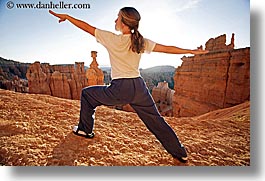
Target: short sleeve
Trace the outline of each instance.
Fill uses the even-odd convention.
[[[156,44],[156,43],[150,40],[145,38],[145,53],[149,53],[150,54],[153,50]]]
[[[114,38],[115,38],[115,34],[111,32],[103,30],[97,29],[95,31],[95,37],[97,41],[98,42],[102,44],[102,45],[106,47],[109,42],[113,42]]]

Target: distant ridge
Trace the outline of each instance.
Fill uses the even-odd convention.
[[[19,78],[26,79],[26,74],[28,66],[29,68],[30,63],[23,63],[12,60],[10,60],[0,57],[0,80],[11,80],[14,78],[12,77],[18,76]]]
[[[147,85],[150,91],[151,91],[154,86],[157,86],[158,82],[162,82],[165,81],[169,83],[169,86],[172,90],[174,87],[174,82],[173,77],[175,73],[175,67],[173,66],[167,65],[163,65],[161,66],[156,66],[144,69],[140,68],[140,73],[141,75],[147,83]],[[24,63],[11,60],[8,60],[4,58],[0,57],[0,80],[4,81],[5,80],[11,80],[16,76],[23,79],[27,79],[26,77],[26,73],[30,63]],[[107,85],[111,80],[110,75],[111,71],[111,67],[105,66],[98,67],[105,72],[105,79],[104,81]],[[66,65],[70,65],[68,64],[54,64],[63,66]],[[89,67],[85,66],[85,70]]]
[[[144,68],[140,68],[140,71],[144,73],[158,73],[171,72],[175,72],[175,67],[173,66],[167,65],[164,65],[160,66],[156,66],[148,68],[142,69]],[[21,65],[26,67],[26,68],[32,63],[24,63],[12,60],[10,60],[0,57],[0,66],[2,67],[6,67],[8,65],[13,65],[11,66],[17,65]],[[111,67],[107,66],[99,66],[100,69],[104,71],[109,72],[111,71]],[[65,65],[70,65],[68,64],[53,64],[56,65],[60,65],[64,66]],[[85,66],[85,70],[89,67]],[[23,78],[25,78],[24,75]]]
[[[156,66],[144,69],[139,69],[142,71],[140,72],[147,73],[156,73],[161,72],[159,73],[170,72],[175,72],[175,67],[173,66],[166,65],[162,66]]]
[[[164,65],[160,66],[156,66],[148,68],[142,69],[144,68],[140,68],[140,71],[144,73],[157,73],[161,72],[159,73],[170,72],[175,72],[175,67],[173,66],[167,65]],[[99,67],[100,69],[104,71],[109,72],[111,71],[111,67],[105,66],[101,66],[103,67]]]
[[[156,66],[144,69],[140,68],[140,73],[144,80],[146,81],[148,89],[152,92],[153,87],[158,85],[159,82],[164,82],[164,81],[168,82],[169,86],[169,88],[174,89],[174,82],[173,78],[175,73],[175,69],[177,69],[173,66],[168,65],[164,65],[162,66]],[[105,72],[106,72],[105,76],[108,75],[109,79],[107,80],[105,80],[105,82],[109,82],[111,81],[110,79],[111,67],[105,66],[101,66],[103,67],[98,67]]]

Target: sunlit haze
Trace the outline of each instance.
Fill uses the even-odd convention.
[[[97,0],[77,0],[73,1],[67,0],[62,1],[65,3],[89,3],[90,9],[51,9],[58,13],[66,13],[78,19],[85,21],[98,28],[108,30],[116,33],[114,22],[120,9],[125,6],[134,6],[140,13],[142,18],[140,22],[139,30],[143,36],[156,42],[167,45],[172,45],[183,48],[194,49],[201,45],[205,46],[206,41],[223,34],[227,34],[227,43],[229,43],[232,33],[235,33],[235,48],[244,48],[250,46],[250,0],[244,0],[156,0],[117,0],[113,1]],[[45,62],[52,64],[74,64],[74,62],[84,62],[87,67],[91,62],[90,51],[98,51],[97,60],[100,66],[109,66],[109,60],[107,51],[102,45],[96,42],[95,38],[83,31],[75,27],[69,22],[58,23],[58,19],[48,13],[48,9],[20,9],[15,7],[11,9],[6,8],[8,0],[2,0],[0,4],[0,22],[1,26],[0,31],[1,36],[0,47],[0,57],[17,61],[32,63],[36,61]],[[182,55],[173,55],[157,53],[143,54],[140,67],[145,68],[160,65],[171,65],[176,67],[180,65]],[[13,3],[36,3],[40,2],[43,4],[52,2],[57,3],[63,0],[42,0],[40,1],[28,0],[14,0]]]

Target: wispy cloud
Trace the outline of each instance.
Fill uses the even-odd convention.
[[[176,12],[179,12],[177,13],[181,12],[191,9],[198,7],[198,4],[202,1],[200,0],[187,0],[183,1],[179,1],[178,5],[178,9],[177,7]]]

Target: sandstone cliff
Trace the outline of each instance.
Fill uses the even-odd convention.
[[[159,82],[157,86],[153,88],[152,92],[152,96],[161,115],[166,116],[171,116],[173,115],[172,104],[172,99],[175,91],[170,89],[167,82]]]
[[[104,74],[102,70],[98,68],[98,64],[96,60],[97,54],[97,52],[96,51],[92,51],[91,54],[91,56],[93,59],[90,65],[90,68],[86,70],[87,84],[87,85],[91,86],[96,85],[104,85]]]
[[[36,62],[30,65],[27,71],[26,75],[28,80],[29,92],[30,93],[45,94],[63,98],[74,99],[80,99],[81,90],[86,86],[95,85],[100,85],[104,84],[103,79],[104,81],[104,75],[102,71],[97,67],[98,65],[95,58],[92,54],[93,60],[91,66],[86,72],[84,68],[84,62],[75,62],[75,65],[52,65],[45,63],[41,64],[40,62]]]
[[[208,166],[212,165],[225,166],[250,166],[250,106],[249,102],[244,103],[233,107],[215,111],[196,117],[177,118],[169,117],[165,117],[165,119],[178,135],[180,140],[186,147],[188,151],[189,159],[188,163],[183,164],[172,158],[163,148],[153,135],[148,130],[135,113],[120,111],[102,106],[96,110],[95,131],[95,135],[94,139],[87,139],[74,135],[71,130],[73,125],[78,123],[80,104],[79,100],[72,100],[37,94],[17,93],[0,89],[0,165],[19,166],[54,166],[59,165],[66,166],[109,166],[113,165],[120,166],[173,166],[177,165],[196,166]]]
[[[214,39],[213,38],[206,42],[206,50],[211,51],[204,55],[199,55],[188,57],[184,56],[182,59],[183,61],[181,66],[177,68],[174,78],[175,85],[174,87],[175,93],[173,97],[173,113],[176,117],[200,115],[207,112],[218,109],[233,106],[244,102],[250,100],[250,48],[234,49],[234,35],[232,36],[230,45],[225,45],[226,39],[226,35],[222,35]]]
[[[28,92],[28,83],[26,79],[26,73],[28,68],[30,64],[26,63],[22,63],[11,60],[3,59],[5,58],[0,57],[0,88],[8,90],[10,90],[18,92]]]

